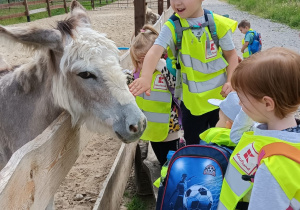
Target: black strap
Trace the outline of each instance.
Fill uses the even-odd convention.
[[[237,210],[247,210],[249,205],[249,204],[250,203],[241,201],[239,202],[238,203],[236,207]]]
[[[254,179],[254,175],[242,175],[242,177],[241,178],[245,181],[252,181]]]

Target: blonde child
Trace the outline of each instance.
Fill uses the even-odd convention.
[[[151,89],[152,93],[150,97],[145,94],[137,95],[135,100],[146,116],[148,123],[145,131],[141,138],[143,140],[149,140],[156,156],[162,166],[166,161],[167,154],[169,150],[175,151],[178,149],[180,136],[182,135],[181,126],[179,122],[179,116],[180,110],[176,100],[172,96],[172,87],[174,87],[175,79],[166,68],[166,62],[163,58],[156,64],[156,69],[151,80]],[[145,55],[152,46],[159,33],[150,25],[145,25],[141,30],[141,31],[134,39],[130,48],[130,53],[133,64],[135,68],[135,79],[139,78],[141,73]]]
[[[170,0],[171,6],[180,22],[181,26],[185,28],[182,34],[181,47],[179,50],[177,59],[180,65],[177,71],[176,77],[178,84],[175,90],[180,90],[181,95],[180,99],[182,100],[180,106],[182,113],[182,123],[184,131],[184,137],[187,144],[199,144],[199,134],[208,128],[214,126],[218,120],[218,107],[211,105],[206,101],[210,98],[214,98],[223,99],[228,93],[232,91],[230,80],[233,72],[238,63],[238,59],[232,39],[232,32],[237,28],[237,22],[217,14],[209,14],[214,20],[220,47],[219,49],[214,41],[207,26],[202,5],[203,0]],[[132,93],[136,96],[144,92],[150,96],[151,79],[156,66],[166,48],[169,47],[173,55],[177,54],[176,47],[177,39],[174,23],[170,18],[162,28],[160,33],[154,44],[145,56],[143,64],[143,70],[140,78],[136,80],[129,86]],[[182,87],[178,83],[182,82]],[[196,26],[191,29],[190,26]],[[220,49],[222,49],[223,55],[222,54]]]
[[[239,201],[245,198],[251,192],[250,200],[248,209],[253,210],[261,209],[268,210],[273,210],[300,209],[300,185],[299,181],[300,173],[300,164],[297,163],[283,155],[277,155],[262,159],[261,164],[257,169],[258,160],[262,148],[275,142],[281,142],[297,151],[300,157],[300,121],[295,119],[294,115],[300,104],[300,55],[297,53],[285,48],[272,48],[267,50],[253,55],[239,64],[232,77],[232,86],[236,91],[240,99],[240,103],[242,110],[238,115],[233,124],[232,131],[241,133],[250,129],[254,131],[244,133],[238,143],[230,158],[230,163],[227,169],[221,192],[218,209],[235,209]],[[253,127],[253,120],[261,124]],[[250,181],[254,176],[254,184]],[[286,153],[283,147],[281,152]]]

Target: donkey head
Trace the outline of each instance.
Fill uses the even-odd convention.
[[[127,143],[138,139],[142,134],[146,126],[146,118],[135,103],[135,99],[130,92],[126,84],[126,79],[121,69],[119,61],[118,50],[114,42],[106,38],[104,34],[99,33],[91,28],[90,20],[87,15],[85,9],[76,1],[71,2],[71,17],[63,21],[59,22],[57,28],[53,29],[27,28],[18,28],[0,27],[0,33],[9,38],[31,48],[37,48],[43,51],[48,55],[46,59],[47,65],[47,69],[42,70],[52,72],[47,75],[53,75],[51,82],[51,90],[55,104],[69,112],[72,117],[72,123],[86,123],[89,129],[96,132],[103,132],[103,128],[109,128],[104,131],[113,131],[123,141]]]

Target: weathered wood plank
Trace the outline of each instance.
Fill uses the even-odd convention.
[[[131,170],[137,144],[137,142],[127,144],[122,144],[118,154],[112,167],[106,179],[103,184],[103,187],[94,206],[93,210],[102,210],[106,209],[113,210],[118,210],[122,199],[127,182],[130,175]]]
[[[64,7],[63,3],[62,5],[56,5],[50,6],[51,11],[53,9],[64,8]]]
[[[41,0],[39,1],[30,1],[26,3],[29,5],[33,5],[46,3],[46,0]]]
[[[20,13],[18,13],[10,15],[2,16],[0,16],[0,20],[2,20],[12,18],[24,16],[26,16],[26,13],[24,12]]]
[[[80,129],[77,125],[74,129],[71,126],[70,114],[62,113],[44,132],[15,152],[6,166],[0,173],[0,206],[5,207],[5,209],[27,209],[38,210],[45,209],[50,200],[65,177],[73,165],[82,150],[91,138],[93,134],[87,130],[84,126]]]
[[[1,4],[0,5],[0,9],[8,8],[18,6],[24,5],[24,2],[15,2],[15,3]]]

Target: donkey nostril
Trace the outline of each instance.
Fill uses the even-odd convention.
[[[138,129],[137,125],[130,125],[129,128],[130,131],[134,133],[135,133],[139,130]]]

